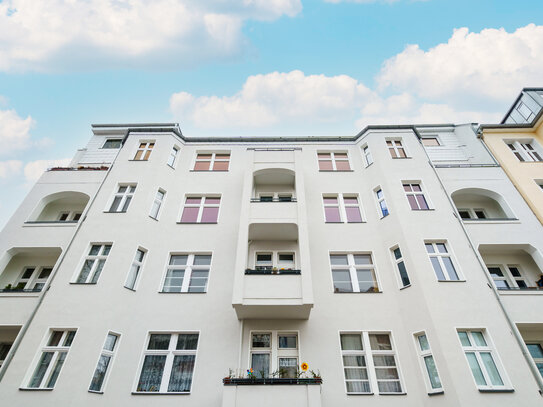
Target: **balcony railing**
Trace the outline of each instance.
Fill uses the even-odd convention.
[[[543,291],[543,287],[497,287],[498,290],[509,291]]]
[[[251,198],[250,202],[297,202],[296,198],[294,197],[273,197],[265,198],[267,197],[262,197],[260,198]]]
[[[293,269],[274,269],[276,270],[269,268],[271,269],[246,269],[245,272],[246,275],[299,275],[301,274],[301,270]]]
[[[226,377],[222,379],[225,386],[238,385],[318,385],[322,384],[322,378],[319,377],[315,378],[232,378]]]
[[[72,220],[64,221],[56,220],[52,221],[42,220],[39,220],[35,221],[26,221],[23,223],[28,224],[77,224],[78,222],[78,220]]]
[[[8,288],[3,288],[5,289],[0,289],[0,293],[34,293],[41,292],[41,288],[30,289],[26,289]]]
[[[499,222],[508,221],[518,221],[518,218],[460,218],[464,221],[476,222],[480,222],[485,223],[483,222],[501,221]]]

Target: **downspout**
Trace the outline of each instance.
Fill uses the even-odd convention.
[[[84,217],[78,224],[65,250],[61,254],[52,272],[51,276],[46,283],[41,292],[36,305],[32,311],[27,321],[25,322],[17,336],[0,370],[0,382],[1,382],[19,346],[44,299],[56,275],[58,270],[63,262],[85,219],[95,200],[102,188],[113,167],[119,153],[120,153],[122,147],[117,152],[103,179],[96,192],[90,201]],[[128,131],[123,140],[122,145],[123,145],[128,135]]]
[[[469,235],[463,223],[454,212],[461,227],[487,279],[488,285],[492,291],[507,321],[526,361],[539,387],[539,392],[543,397],[543,380],[528,351],[520,332],[515,324],[510,317],[502,301],[499,293],[492,279],[480,254],[475,248],[475,246]],[[456,210],[454,202],[447,192],[441,179],[428,154],[421,142],[421,145],[428,159],[428,163],[433,170],[440,184],[440,185],[453,209]],[[420,136],[415,128],[414,131],[418,137],[420,142]]]
[[[243,339],[244,323],[245,319],[241,319],[240,324],[240,332],[239,345],[238,364],[238,368],[240,377],[243,377],[243,372],[241,366],[242,359]]]

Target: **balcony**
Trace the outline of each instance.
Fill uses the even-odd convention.
[[[451,195],[457,209],[458,213],[463,221],[469,223],[485,223],[517,221],[512,211],[502,196],[495,192],[489,190],[478,188],[467,188],[456,191]]]
[[[85,209],[90,198],[88,195],[81,192],[71,191],[64,191],[48,195],[41,200],[30,216],[26,224],[62,224],[77,223]]]
[[[250,211],[250,217],[253,222],[296,222],[297,218],[297,212],[295,184],[295,175],[294,171],[283,168],[269,168],[256,171],[253,175],[253,184]]]

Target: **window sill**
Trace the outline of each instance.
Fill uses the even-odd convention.
[[[189,395],[192,393],[188,392],[131,392],[132,395]]]
[[[130,291],[135,292],[136,292],[136,290],[132,288],[126,287],[128,286],[123,286],[124,288]]]
[[[388,214],[380,216],[380,220],[385,218],[389,216],[390,214],[389,212]]]
[[[95,285],[98,283],[94,282],[85,283],[75,282],[71,282],[68,284],[75,285]]]
[[[127,213],[127,211],[103,211],[103,213],[117,213],[115,214],[122,213]]]
[[[144,160],[129,159],[128,161],[131,162],[145,162],[149,161],[148,159]]]
[[[379,294],[384,292],[382,291],[374,291],[356,292],[352,291],[348,292],[342,291],[333,291],[334,294]]]
[[[171,168],[173,170],[175,170],[175,167],[169,164],[166,165]]]
[[[390,157],[393,159],[397,160],[412,159],[412,157]]]
[[[209,224],[218,224],[218,222],[175,222],[178,224],[196,224],[200,225],[204,224],[202,225]]]
[[[465,279],[462,279],[458,280],[437,280],[438,282],[443,283],[453,283],[466,282],[466,280]]]
[[[33,388],[23,387],[19,387],[19,390],[22,391],[50,391],[55,390],[52,388]]]
[[[205,173],[220,172],[229,172],[229,170],[196,170],[192,169],[194,170],[189,170],[189,172],[201,172]]]
[[[364,168],[367,168],[371,166],[372,164],[373,166],[373,162],[371,163],[366,165]]]
[[[406,392],[402,392],[400,393],[379,393],[380,396],[398,396],[407,395],[407,393]]]
[[[466,224],[502,224],[521,223],[518,218],[514,218],[492,219],[490,219],[492,218],[488,219],[462,219],[462,221]]]
[[[358,222],[333,222],[325,221],[325,224],[358,224],[367,223],[366,221]]]
[[[207,294],[207,292],[172,292],[162,291],[158,291],[159,294],[193,294]]]
[[[100,394],[104,394],[104,392],[102,391],[88,390],[89,393]]]
[[[444,394],[444,390],[440,390],[438,391],[430,392],[429,391],[428,396],[433,396],[440,395]]]
[[[374,395],[374,393],[347,393],[347,396],[370,396]]]
[[[478,388],[479,392],[484,393],[513,393],[514,391],[515,390],[511,388],[497,389],[484,389]]]
[[[158,219],[153,217],[149,215],[148,214],[149,218],[153,219],[153,220],[158,222]]]
[[[410,284],[400,287],[400,290],[403,290],[407,288],[411,287],[411,284]]]
[[[430,208],[426,209],[410,209],[413,211],[423,212],[428,211],[435,211],[435,209],[433,208]]]
[[[518,289],[514,290],[510,289],[497,289],[501,296],[502,295],[534,295],[538,296],[539,295],[543,295],[543,287],[539,288],[534,287],[530,287],[530,289]]]
[[[319,170],[319,172],[327,172],[331,173],[338,172],[354,172],[354,170]]]

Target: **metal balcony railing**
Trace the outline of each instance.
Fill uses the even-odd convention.
[[[543,287],[539,287],[535,286],[537,287],[497,287],[498,290],[509,291],[542,291],[543,293]]]
[[[226,377],[222,379],[224,385],[318,385],[322,384],[322,377],[312,378],[255,378],[257,377],[249,378],[234,378]]]
[[[296,198],[294,197],[267,197],[261,197],[259,198],[251,198],[250,202],[297,202]]]
[[[41,288],[31,289],[27,289],[7,288],[3,288],[5,289],[0,289],[0,293],[34,293],[41,292]]]
[[[295,269],[280,269],[266,268],[264,269],[246,269],[245,272],[246,275],[299,275],[301,274],[301,270]]]

